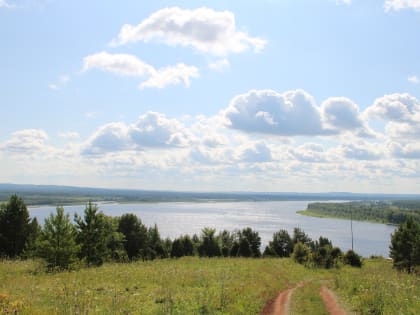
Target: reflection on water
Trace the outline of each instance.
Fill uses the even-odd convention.
[[[259,232],[262,239],[263,246],[262,251],[271,238],[273,233],[281,229],[285,229],[292,233],[294,226],[302,229],[314,239],[322,235],[329,238],[334,244],[344,250],[351,248],[351,242],[350,221],[346,220],[306,217],[295,213],[299,210],[305,209],[309,201],[274,201],[270,202],[218,202],[198,203],[188,202],[128,204],[100,204],[99,207],[106,215],[117,216],[127,213],[133,213],[140,217],[143,223],[150,226],[156,223],[162,236],[173,238],[183,234],[199,234],[203,227],[214,227],[219,231],[225,229],[231,231],[249,226]],[[353,225],[354,239],[354,249],[363,256],[380,255],[387,257],[389,253],[390,234],[394,231],[395,227],[387,225],[355,221]],[[36,216],[41,224],[51,212],[55,211],[54,207],[46,206],[29,209],[31,216]],[[83,212],[85,206],[68,206],[64,209],[71,214]]]

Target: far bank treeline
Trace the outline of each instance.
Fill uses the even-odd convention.
[[[312,216],[341,218],[348,219],[352,218],[353,220],[379,222],[379,223],[392,224],[398,225],[404,223],[410,216],[415,221],[420,224],[420,200],[403,200],[399,201],[365,201],[338,203],[317,202],[308,204],[306,211],[299,211],[300,214]]]
[[[147,228],[135,214],[124,214],[119,217],[106,216],[96,205],[90,202],[86,206],[83,216],[75,215],[73,223],[62,207],[57,207],[56,212],[47,217],[42,228],[35,218],[31,219],[24,201],[16,195],[12,195],[7,203],[2,204],[0,210],[0,256],[7,258],[41,258],[45,260],[49,269],[66,269],[81,265],[98,266],[107,261],[124,262],[141,259],[148,260],[180,257],[185,256],[216,257],[248,257],[257,258],[262,256],[277,257],[293,257],[295,261],[310,267],[332,268],[344,264],[361,267],[361,259],[355,252],[349,251],[344,254],[326,238],[321,237],[316,241],[311,240],[307,234],[296,227],[291,237],[286,230],[280,230],[273,234],[273,238],[261,253],[261,239],[258,232],[248,227],[232,232],[224,230],[216,234],[216,229],[204,228],[199,235],[184,235],[172,240],[168,238],[162,239],[156,225]],[[410,262],[410,266],[416,266],[415,262]]]

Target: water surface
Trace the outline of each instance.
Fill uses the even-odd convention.
[[[119,216],[125,213],[135,213],[147,227],[157,223],[162,237],[168,237],[172,239],[183,234],[199,234],[203,227],[212,227],[220,231],[224,229],[232,231],[246,227],[251,227],[260,233],[263,245],[262,250],[272,237],[273,233],[283,228],[292,233],[294,226],[303,229],[311,238],[316,239],[321,235],[330,239],[335,246],[339,246],[343,250],[351,249],[351,233],[349,220],[325,218],[318,218],[299,215],[296,211],[305,209],[310,201],[265,201],[261,202],[182,202],[125,204],[115,204],[105,203],[97,205],[106,214],[112,216]],[[364,256],[376,255],[389,256],[390,234],[395,230],[394,226],[374,223],[353,221],[354,247],[355,251]],[[55,211],[55,207],[47,206],[29,208],[31,216],[36,216],[41,224],[50,213]],[[78,206],[65,206],[65,211],[70,213],[73,218],[74,213],[82,214],[85,206],[81,205]]]

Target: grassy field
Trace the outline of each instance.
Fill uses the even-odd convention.
[[[347,267],[336,270],[319,270],[307,269],[287,259],[213,259],[183,258],[178,260],[162,260],[124,264],[107,264],[101,267],[61,273],[45,273],[39,262],[27,261],[0,261],[0,314],[17,312],[17,314],[259,314],[267,300],[275,297],[278,292],[302,282],[306,285],[302,288],[296,289],[292,299],[292,314],[312,314],[325,314],[325,310],[319,297],[320,284],[325,284],[337,293],[342,302],[358,314],[414,314],[420,307],[420,289],[418,277],[398,273],[391,268],[391,264],[385,260],[368,261],[362,269],[354,269]]]

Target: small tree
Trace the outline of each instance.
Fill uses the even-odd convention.
[[[181,257],[185,255],[183,243],[181,238],[176,238],[173,242],[172,244],[171,257],[176,258],[177,258]]]
[[[29,213],[23,199],[16,195],[12,195],[7,203],[0,205],[0,256],[4,255],[11,258],[14,258],[22,254],[23,251],[27,242],[30,230],[30,222]]]
[[[310,250],[308,246],[307,245],[300,242],[297,242],[294,247],[292,256],[294,261],[300,264],[303,264],[307,262],[310,252]]]
[[[269,247],[271,248],[271,252],[273,252],[275,256],[284,257],[289,257],[291,254],[293,250],[293,243],[291,238],[289,234],[286,230],[281,230],[273,234],[273,240],[269,242]]]
[[[420,265],[420,224],[415,221],[411,216],[405,222],[399,225],[399,226],[391,236],[390,256],[393,260],[394,267],[400,270],[404,270],[410,273],[414,271],[416,267]]]
[[[76,256],[79,248],[76,244],[76,231],[70,220],[69,214],[64,215],[64,209],[61,207],[57,207],[55,214],[51,213],[49,217],[45,219],[44,225],[42,229],[39,241],[37,245],[37,252],[38,256],[46,260],[49,268],[55,268],[66,269],[77,260]]]
[[[143,225],[141,221],[136,215],[132,214],[124,214],[120,217],[118,227],[118,231],[124,235],[124,247],[126,251],[127,255],[130,260],[140,256],[142,250],[146,249],[147,235],[147,228]]]
[[[108,254],[108,250],[107,246],[108,236],[107,234],[108,230],[105,216],[102,212],[98,212],[98,207],[90,202],[89,202],[85,209],[83,218],[76,214],[75,219],[78,233],[77,240],[81,247],[81,258],[86,259],[87,266],[96,265],[102,265]]]
[[[215,229],[207,228],[207,227],[202,230],[201,238],[201,242],[198,248],[199,255],[202,256],[212,257],[217,256],[221,256],[221,250],[215,235],[216,230]]]
[[[343,263],[349,265],[353,267],[358,267],[358,268],[362,267],[362,260],[360,256],[355,252],[352,250],[348,250],[344,256],[343,257]]]

